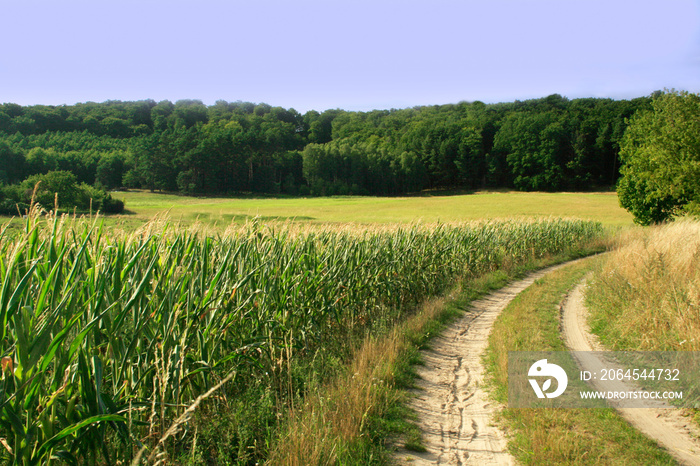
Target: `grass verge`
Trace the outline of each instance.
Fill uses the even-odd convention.
[[[584,409],[510,409],[506,408],[501,412],[499,421],[511,435],[510,446],[511,453],[523,464],[675,464],[674,460],[653,442],[634,429],[613,410],[608,408]],[[561,338],[558,307],[565,293],[575,286],[600,258],[590,258],[569,265],[538,280],[530,287],[514,299],[498,318],[491,335],[485,358],[486,368],[493,396],[500,403],[507,404],[507,365],[508,351],[561,351],[567,350]]]
[[[618,247],[597,267],[589,284],[586,299],[591,313],[589,321],[592,330],[605,346],[613,350],[669,351],[700,351],[700,222],[685,220],[665,225],[629,231],[618,239]],[[694,419],[696,424],[700,425],[700,408],[688,412]]]

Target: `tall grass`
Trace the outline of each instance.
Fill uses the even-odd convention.
[[[618,240],[618,246],[596,273],[587,293],[587,299],[592,308],[591,321],[592,328],[609,348],[620,350],[675,350],[700,351],[700,221],[679,221],[671,224],[640,229],[629,232]]]
[[[196,463],[214,460],[251,464],[264,458],[267,443],[286,406],[292,406],[303,392],[308,376],[299,374],[298,366],[313,371],[317,360],[343,359],[353,352],[350,344],[374,328],[391,326],[425,297],[441,292],[459,276],[471,276],[576,246],[602,235],[601,225],[589,222],[555,220],[384,228],[376,230],[325,229],[298,231],[286,226],[269,227],[256,222],[215,235],[152,223],[131,235],[107,233],[100,222],[80,223],[50,215],[41,221],[36,210],[28,216],[23,232],[0,231],[0,354],[3,362],[0,383],[0,458],[19,464],[44,464],[55,459],[74,464],[122,464],[140,456],[150,462]],[[217,446],[207,442],[216,428]]]
[[[700,351],[700,221],[684,220],[669,224],[631,231],[619,238],[618,247],[595,273],[588,288],[586,298],[591,312],[589,320],[592,330],[606,347],[617,350],[672,351]],[[696,425],[700,425],[700,409],[688,409],[687,414],[692,417]]]

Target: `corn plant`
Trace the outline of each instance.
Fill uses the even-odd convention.
[[[257,221],[226,233],[198,233],[172,226],[152,227],[127,235],[107,232],[99,221],[81,222],[49,215],[43,221],[35,208],[22,231],[11,233],[6,226],[0,233],[0,355],[3,361],[0,382],[0,455],[14,464],[32,465],[59,461],[71,464],[127,462],[144,448],[152,459],[157,449],[175,448],[192,437],[189,408],[207,392],[227,403],[253,386],[266,386],[282,406],[296,395],[289,369],[295,360],[337,347],[349,335],[360,335],[379,322],[397,321],[425,297],[441,292],[459,277],[475,276],[509,262],[515,264],[577,246],[602,236],[599,223],[555,219],[525,222],[509,221],[459,225],[412,226],[378,229],[321,228],[298,232],[287,226],[268,227]],[[241,437],[241,453],[251,449]]]

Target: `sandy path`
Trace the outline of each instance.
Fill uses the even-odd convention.
[[[489,398],[483,388],[484,370],[481,359],[488,342],[488,337],[497,317],[514,297],[544,275],[563,265],[558,265],[530,274],[525,278],[490,294],[481,300],[474,301],[466,315],[448,327],[442,334],[431,341],[431,349],[421,352],[425,364],[416,368],[420,377],[417,382],[418,389],[411,406],[418,415],[418,424],[422,431],[424,445],[428,451],[422,454],[401,449],[394,457],[396,463],[403,465],[503,465],[516,464],[515,459],[508,453],[505,434],[493,425],[493,416],[498,408]]]
[[[632,425],[667,449],[681,464],[700,465],[700,441],[698,441],[697,432],[692,432],[689,420],[681,416],[677,409],[649,408],[618,408],[619,413]],[[579,284],[569,295],[562,306],[562,329],[565,341],[568,347],[576,351],[603,351],[604,349],[590,332],[586,320],[587,310],[584,303],[583,290],[585,286],[585,281]],[[584,360],[579,362],[584,370],[602,366],[599,360]],[[613,390],[620,390],[631,389],[631,387],[614,387]],[[599,390],[609,390],[611,387],[595,386]]]

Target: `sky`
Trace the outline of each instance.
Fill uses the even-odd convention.
[[[0,0],[0,103],[59,105],[83,102],[198,99],[211,106],[216,100],[262,102],[303,112],[333,108],[362,111],[475,101],[490,103],[538,98],[557,93],[569,98],[596,97],[627,99],[650,95],[654,90],[673,89],[700,92],[700,0],[460,0],[196,0],[85,0]]]

